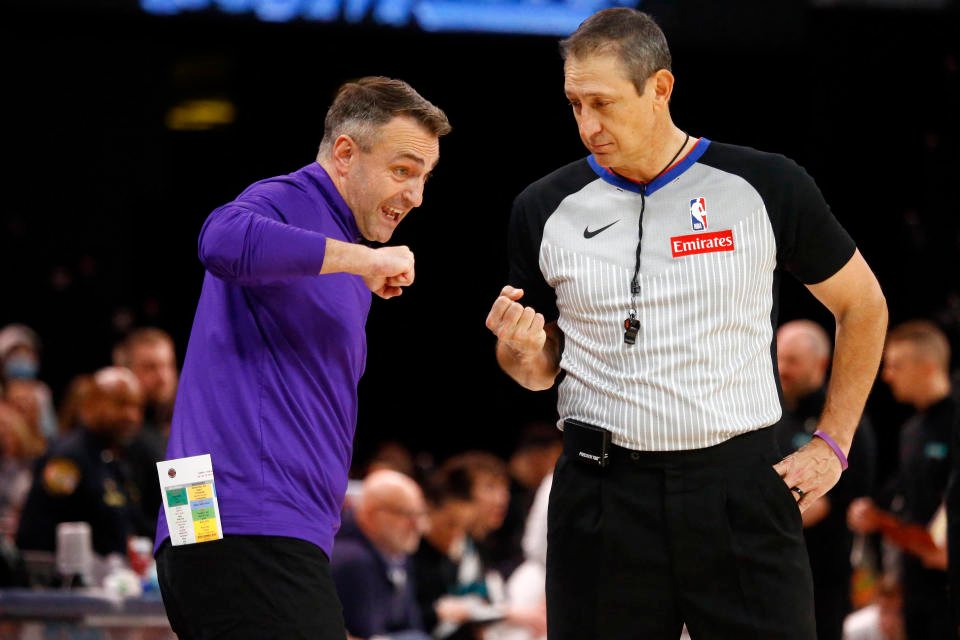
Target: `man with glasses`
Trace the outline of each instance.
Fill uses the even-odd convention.
[[[346,518],[335,540],[331,563],[331,570],[342,605],[347,630],[355,639],[388,638],[392,640],[426,640],[430,637],[423,632],[422,617],[415,595],[415,586],[410,568],[412,555],[417,549],[427,525],[427,515],[423,492],[413,479],[397,471],[383,469],[372,472],[364,479],[360,494],[354,505],[351,518]]]

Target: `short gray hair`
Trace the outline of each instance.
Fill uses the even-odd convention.
[[[665,35],[657,23],[649,14],[628,7],[616,7],[599,10],[582,22],[574,33],[560,42],[560,53],[565,62],[569,57],[584,58],[593,55],[610,53],[617,56],[639,94],[643,93],[646,80],[660,69],[672,70],[672,59]]]
[[[817,322],[807,319],[795,319],[781,325],[777,332],[778,336],[784,336],[794,333],[804,336],[807,341],[807,345],[813,354],[819,358],[829,358],[832,351],[832,344],[829,336],[825,329]]]
[[[914,345],[916,356],[920,359],[934,362],[945,371],[949,371],[951,355],[951,349],[949,340],[938,324],[926,319],[913,319],[904,322],[889,330],[886,340],[886,345],[906,342]]]
[[[369,76],[344,83],[338,90],[325,118],[324,133],[319,150],[320,154],[329,154],[336,139],[341,135],[347,135],[355,141],[363,151],[368,151],[375,143],[378,129],[398,116],[409,116],[431,133],[439,137],[450,132],[451,126],[444,112],[424,98],[405,81],[381,76]]]

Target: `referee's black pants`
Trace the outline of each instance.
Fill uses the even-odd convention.
[[[781,458],[771,427],[705,449],[674,452],[637,452],[615,447],[607,468],[588,466],[563,453],[557,463],[549,502],[547,572],[548,633],[550,640],[678,640],[684,622],[693,640],[812,640],[816,638],[811,570],[802,532],[801,515],[791,492],[771,466]]]

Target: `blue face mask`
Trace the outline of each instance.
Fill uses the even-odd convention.
[[[31,358],[22,356],[15,356],[4,362],[4,374],[7,379],[35,379],[38,372],[38,363]]]

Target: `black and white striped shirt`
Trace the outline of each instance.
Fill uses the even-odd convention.
[[[637,450],[681,450],[707,447],[778,421],[781,411],[773,346],[779,274],[786,269],[805,284],[821,282],[838,271],[854,255],[855,243],[832,214],[815,183],[799,165],[783,156],[701,139],[683,159],[650,184],[639,185],[597,166],[592,156],[567,165],[530,185],[516,198],[510,220],[510,284],[526,290],[522,301],[556,322],[564,335],[558,403],[560,418],[574,418],[612,430],[614,443]],[[631,282],[634,273],[641,211],[643,228],[635,309],[640,328],[634,346],[624,343],[624,322],[631,308]]]

